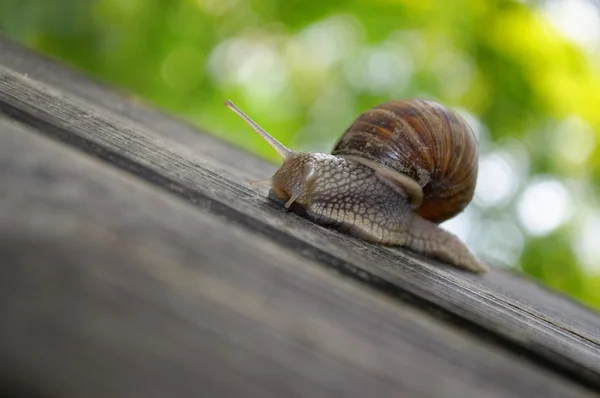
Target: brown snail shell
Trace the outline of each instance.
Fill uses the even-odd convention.
[[[436,223],[440,223],[460,213],[471,201],[474,193],[478,171],[478,145],[474,134],[464,119],[455,112],[435,102],[418,99],[390,101],[377,106],[365,112],[348,128],[335,145],[332,154],[358,161],[380,170],[406,191],[417,215]]]

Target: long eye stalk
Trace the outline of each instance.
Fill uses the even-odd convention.
[[[241,110],[236,106],[232,103],[233,102],[229,100],[224,103],[228,108],[232,110],[237,114],[273,148],[280,155],[284,162],[291,157],[293,152],[291,151],[273,137],[263,129]]]

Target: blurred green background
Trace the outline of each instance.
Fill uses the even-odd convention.
[[[406,0],[362,0],[315,2],[288,0],[7,0],[0,1],[0,32],[17,41],[76,66],[88,74],[137,95],[233,143],[277,162],[277,155],[222,104],[230,98],[282,142],[298,150],[329,151],[337,137],[362,111],[389,99],[411,97],[431,98],[458,110],[468,119],[478,136],[481,150],[480,175],[475,200],[466,212],[443,225],[464,239],[480,257],[495,265],[516,268],[596,308],[600,308],[600,208],[597,200],[600,175],[600,19],[597,3],[590,0],[535,1]]]

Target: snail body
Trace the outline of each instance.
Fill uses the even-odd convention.
[[[466,122],[456,113],[432,101],[414,99],[387,102],[370,109],[359,116],[337,141],[331,154],[291,151],[272,137],[229,101],[225,104],[240,116],[274,148],[283,159],[283,163],[270,180],[269,198],[321,225],[329,226],[371,243],[402,246],[474,272],[483,272],[487,269],[456,236],[438,226],[442,222],[451,218],[463,211],[473,197],[478,170],[478,146],[474,135]]]

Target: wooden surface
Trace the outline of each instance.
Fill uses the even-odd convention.
[[[472,275],[398,249],[373,246],[317,226],[266,202],[263,190],[254,190],[245,182],[270,176],[275,168],[168,116],[136,103],[67,69],[5,41],[0,41],[0,315],[0,379],[8,392],[46,396],[254,396],[261,397],[314,396],[487,397],[600,397],[600,315],[511,272],[495,270],[484,276]]]

